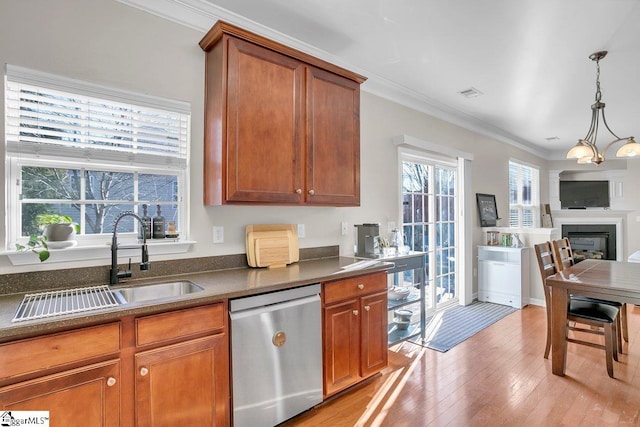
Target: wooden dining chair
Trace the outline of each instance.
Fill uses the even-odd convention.
[[[617,327],[616,320],[619,310],[615,306],[594,302],[569,299],[569,304],[567,310],[567,321],[565,325],[565,339],[569,342],[605,349],[606,366],[608,375],[613,379],[613,361],[618,359],[617,338]],[[546,283],[546,278],[557,273],[556,263],[551,241],[534,245],[543,284],[547,316],[547,338],[544,357],[548,358],[551,346],[551,289]],[[567,330],[592,334],[603,335],[605,343],[604,345],[568,337]],[[570,326],[570,322],[586,325],[598,329],[588,329],[575,326]]]
[[[552,241],[557,270],[561,271],[575,264],[576,260],[569,240],[566,236],[565,238]],[[617,337],[619,350],[622,350],[622,338],[626,342],[628,342],[628,330],[627,311],[626,304],[617,302],[591,298],[587,297],[577,297],[571,297],[585,301],[591,301],[615,306],[619,309],[620,315],[617,320],[618,326],[618,332]]]

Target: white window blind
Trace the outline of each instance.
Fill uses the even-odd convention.
[[[539,200],[539,170],[531,166],[512,161],[509,161],[509,223],[510,227],[521,228],[529,228],[536,227],[538,222]]]
[[[6,141],[8,154],[27,154],[50,158],[77,158],[89,161],[105,161],[124,164],[143,164],[167,167],[173,169],[186,169],[188,160],[188,142],[190,123],[190,104],[101,86],[14,66],[7,65],[5,98],[6,108]]]

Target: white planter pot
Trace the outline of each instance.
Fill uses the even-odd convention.
[[[50,224],[45,226],[43,234],[47,239],[47,244],[49,248],[54,249],[70,247],[74,246],[78,243],[75,239],[76,235],[74,226],[71,224]]]

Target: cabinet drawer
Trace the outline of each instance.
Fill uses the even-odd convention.
[[[484,302],[489,302],[504,305],[510,306],[516,308],[521,309],[524,305],[520,296],[513,294],[509,294],[497,292],[478,292],[478,300]]]
[[[381,272],[374,274],[356,277],[325,283],[323,285],[324,303],[327,304],[346,299],[356,297],[387,289],[387,272]]]
[[[0,380],[6,379],[57,367],[119,352],[121,347],[121,333],[120,322],[108,324],[34,338],[0,345]]]
[[[224,302],[212,305],[181,310],[138,318],[136,320],[136,345],[139,346],[167,341],[197,335],[224,331],[225,324],[226,311]]]

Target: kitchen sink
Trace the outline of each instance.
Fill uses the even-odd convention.
[[[203,288],[189,281],[175,281],[170,282],[113,289],[114,295],[123,303],[133,303],[154,300],[165,300],[174,298],[203,291]]]

